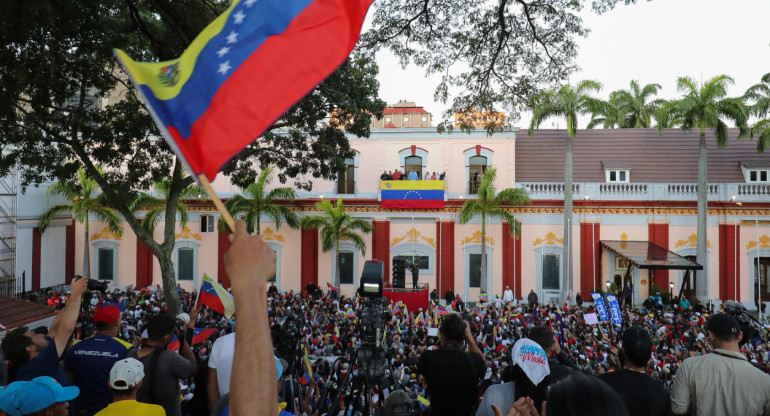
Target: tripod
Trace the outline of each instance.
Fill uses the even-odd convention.
[[[340,397],[344,397],[345,404],[344,409],[346,413],[360,411],[366,415],[371,413],[372,398],[375,393],[380,401],[384,400],[384,393],[390,389],[399,388],[401,383],[397,380],[390,364],[389,355],[384,348],[377,346],[365,346],[354,349],[351,359],[359,369],[358,375],[354,377],[353,371],[349,371],[345,378],[340,383],[335,398],[329,408],[329,415],[337,415]],[[363,394],[362,400],[357,399]],[[376,393],[371,392],[376,387]]]

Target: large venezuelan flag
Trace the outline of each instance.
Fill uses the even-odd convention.
[[[426,181],[420,180],[400,180],[396,181],[381,181],[381,208],[388,208],[419,209],[440,208],[444,208],[444,181],[436,180],[430,180]]]
[[[345,60],[357,41],[363,21],[372,0],[234,0],[230,8],[205,28],[178,59],[155,63],[133,61],[121,50],[114,51],[135,84],[165,138],[194,174],[204,173],[211,181],[223,164],[257,138],[289,108],[331,73]]]

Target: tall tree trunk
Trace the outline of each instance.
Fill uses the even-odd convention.
[[[175,315],[181,312],[181,308],[176,290],[176,282],[174,266],[171,260],[171,253],[167,252],[161,257],[155,256],[158,258],[160,266],[164,292],[167,309],[170,314]],[[170,294],[168,288],[172,288],[172,289]],[[164,244],[163,249],[167,248]]]
[[[706,275],[707,261],[707,183],[707,153],[705,131],[701,131],[699,143],[698,178],[697,226],[697,239],[696,262],[705,268],[702,270],[697,270],[695,274],[695,279],[697,291],[696,296],[705,302],[708,291]]]
[[[336,243],[335,251],[335,255],[336,263],[334,281],[333,285],[336,287],[341,288],[340,269],[340,257],[339,242]]]
[[[485,216],[482,212],[482,234],[481,251],[480,274],[480,293],[487,293],[489,296],[488,289],[489,289],[487,279],[487,258],[486,243],[485,220]]]
[[[89,226],[88,215],[86,212],[86,218],[84,222],[84,243],[83,266],[83,276],[90,278],[92,278],[95,276],[91,276],[90,263],[90,254],[89,231]],[[117,256],[117,253],[113,254]]]
[[[563,277],[560,303],[566,302],[566,299],[572,288],[572,232],[573,194],[572,196],[573,180],[572,137],[569,133],[566,140],[565,157],[565,177],[564,200],[564,226],[563,235],[564,239],[562,264],[563,270]],[[543,303],[548,300],[542,299]],[[570,119],[567,124],[570,125]]]

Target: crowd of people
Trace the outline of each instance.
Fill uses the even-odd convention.
[[[423,177],[415,170],[411,170],[407,173],[400,170],[396,170],[392,171],[383,171],[380,177],[381,180],[445,180],[446,176],[446,171],[439,174],[436,172],[430,172],[426,171]]]
[[[529,302],[512,300],[508,289],[490,302],[469,305],[453,295],[437,300],[434,292],[428,309],[408,310],[403,304],[381,303],[384,356],[353,356],[358,347],[373,345],[362,320],[375,303],[368,298],[337,296],[310,286],[301,292],[280,292],[264,284],[233,282],[237,315],[229,318],[206,307],[196,308],[196,294],[177,290],[185,313],[177,317],[165,313],[164,296],[160,290],[89,292],[84,279],[74,281],[70,293],[52,326],[31,331],[23,326],[8,332],[1,346],[9,365],[9,385],[0,392],[0,414],[45,414],[98,415],[126,414],[148,402],[158,406],[141,408],[148,414],[186,415],[255,414],[254,406],[267,400],[285,414],[321,415],[334,409],[350,409],[356,414],[416,414],[447,415],[540,414],[545,402],[545,414],[624,414],[767,414],[770,410],[770,346],[764,326],[758,325],[750,332],[731,315],[701,308],[648,304],[624,308],[622,325],[586,323],[585,315],[594,312],[592,305],[546,305],[529,295]],[[27,390],[47,389],[51,398],[26,405]],[[276,383],[252,384],[259,380],[272,379]],[[237,296],[238,289],[253,296]],[[264,323],[250,317],[265,316]]]

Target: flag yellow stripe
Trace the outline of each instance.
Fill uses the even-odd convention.
[[[429,180],[425,181],[421,180],[406,180],[402,181],[381,181],[381,190],[444,190],[444,180]]]
[[[232,4],[229,9],[220,15],[197,36],[179,58],[162,62],[135,62],[123,50],[115,49],[116,53],[136,83],[147,85],[158,100],[167,100],[177,96],[191,75],[197,59],[201,51],[212,38],[221,32],[232,10],[240,1],[236,0]],[[166,86],[162,84],[157,76],[160,68],[179,62],[178,70],[180,75],[180,81],[175,86]]]

